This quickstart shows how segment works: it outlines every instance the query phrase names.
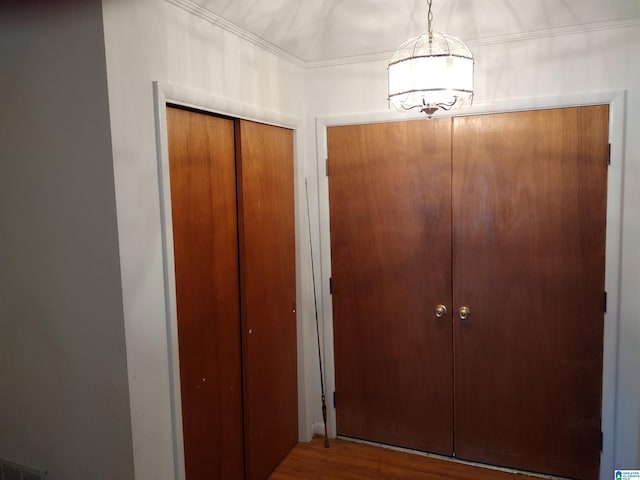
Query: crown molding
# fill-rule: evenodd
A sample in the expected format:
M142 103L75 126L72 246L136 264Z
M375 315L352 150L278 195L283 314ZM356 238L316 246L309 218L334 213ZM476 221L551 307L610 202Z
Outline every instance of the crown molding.
M244 29L190 0L164 0L213 24L301 68L321 68L360 63L388 60L394 52L392 51L322 60L306 61ZM470 48L555 37L588 33L598 31L640 27L640 17L633 17L582 24L557 27L526 32L490 36L473 39L462 39Z
M470 47L479 47L498 44L507 43L553 37L587 33L606 30L612 30L636 27L640 26L640 17L631 17L612 20L594 22L582 24L548 28L534 31L484 37L476 39L464 39L465 43Z
M305 61L256 35L247 31L231 22L190 0L165 0L168 2L210 23L219 27L228 32L249 42L299 67L305 67Z

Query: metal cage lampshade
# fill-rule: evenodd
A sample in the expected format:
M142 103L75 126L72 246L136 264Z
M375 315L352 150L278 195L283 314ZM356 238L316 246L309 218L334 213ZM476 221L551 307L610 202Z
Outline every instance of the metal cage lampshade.
M447 110L471 104L473 96L473 82L474 62L472 54L464 42L455 37L431 31L431 2L429 2L429 31L402 44L391 57L388 68L389 103L398 111L406 111L417 107L430 118L439 109Z

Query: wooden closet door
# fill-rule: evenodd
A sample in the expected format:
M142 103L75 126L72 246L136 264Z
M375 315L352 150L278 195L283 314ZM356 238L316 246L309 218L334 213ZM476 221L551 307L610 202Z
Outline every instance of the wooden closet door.
M174 108L167 108L170 176L176 287L181 390L186 477L190 480L239 479L243 478L243 435L238 268L234 123L230 120Z
M332 127L328 129L328 148L334 339L335 343L337 431L339 435L450 455L453 447L451 284L451 173L450 160L451 120L440 120ZM440 303L450 310L441 318L436 318L434 311Z
M264 480L297 442L297 354L296 317L294 203L293 168L293 132L287 129L246 121L239 121L236 129L238 160L238 187L242 316L246 471L248 480Z
M454 118L453 142L454 308L469 307L469 319L455 319L455 451L460 458L584 480L599 478L600 437L608 127L608 108L602 106Z

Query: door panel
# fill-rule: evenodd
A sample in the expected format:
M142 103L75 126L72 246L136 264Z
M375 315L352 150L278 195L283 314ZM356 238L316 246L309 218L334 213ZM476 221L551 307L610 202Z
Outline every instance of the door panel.
M450 157L451 121L444 119L328 128L329 183L334 335L335 346L337 431L341 435L451 455L453 449L452 348L452 330L450 313L439 319L433 314L436 304L451 306L451 176Z
M293 131L286 129L242 120L237 123L236 137L238 156L238 186L240 253L240 272L242 305L243 367L244 378L246 471L248 480L264 480L297 442L297 346L295 303L295 254L293 160Z
M455 118L453 131L454 309L467 305L472 313L467 320L455 319L455 451L460 458L580 479L598 479L600 433L605 243L608 110L606 106L588 107Z
M173 108L167 108L171 194L177 306L182 412L186 474L188 479L239 479L243 477L242 401L238 269L234 121Z

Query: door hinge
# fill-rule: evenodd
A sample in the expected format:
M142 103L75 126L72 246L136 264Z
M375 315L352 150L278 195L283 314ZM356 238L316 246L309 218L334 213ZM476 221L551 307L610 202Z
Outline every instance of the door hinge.
M326 158L325 161L325 173L328 178L329 175L329 169L328 158Z
M601 430L600 441L600 451L603 452L603 448L604 442L603 432Z
M334 390L333 395L333 407L335 410L336 406L336 393Z
M331 296L333 294L333 290L332 277L330 277L329 280L329 292Z
M603 309L604 313L607 313L607 304L608 296L606 291L605 290L603 297Z
M608 146L608 150L607 165L611 165L611 145L609 142Z

